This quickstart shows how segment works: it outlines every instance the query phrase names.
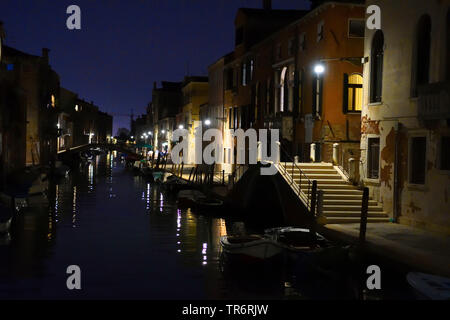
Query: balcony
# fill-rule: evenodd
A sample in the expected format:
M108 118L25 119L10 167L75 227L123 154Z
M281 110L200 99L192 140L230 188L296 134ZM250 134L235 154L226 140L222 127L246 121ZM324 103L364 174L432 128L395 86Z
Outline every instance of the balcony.
M418 114L419 118L426 120L446 119L450 118L450 82L438 82L440 83L435 83L419 86L418 91L419 96L418 107Z

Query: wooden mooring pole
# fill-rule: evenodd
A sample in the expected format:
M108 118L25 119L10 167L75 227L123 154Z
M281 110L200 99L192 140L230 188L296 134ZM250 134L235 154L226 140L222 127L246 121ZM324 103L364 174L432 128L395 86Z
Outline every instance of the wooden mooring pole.
M366 238L366 230L367 224L368 210L369 194L369 190L366 186L363 191L362 203L361 212L360 227L360 231L359 240L361 244L365 242Z

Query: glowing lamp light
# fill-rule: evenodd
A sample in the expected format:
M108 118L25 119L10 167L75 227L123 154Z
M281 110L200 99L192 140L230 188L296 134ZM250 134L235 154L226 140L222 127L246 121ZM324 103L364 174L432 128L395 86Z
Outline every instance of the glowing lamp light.
M325 69L323 65L321 64L317 64L314 68L314 72L318 75L322 74L323 72L324 74Z
M178 125L180 126L177 128L182 129L185 127L183 125Z
M165 130L160 131L164 134L165 132Z
M149 131L148 134L149 135L153 134Z
M134 139L134 136L129 137L132 139Z
M208 119L207 119L204 121L205 125L209 126L211 123L212 122Z

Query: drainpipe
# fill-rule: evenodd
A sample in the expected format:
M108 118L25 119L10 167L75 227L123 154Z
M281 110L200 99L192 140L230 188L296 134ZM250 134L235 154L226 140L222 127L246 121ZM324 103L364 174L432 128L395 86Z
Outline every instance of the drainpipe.
M399 133L401 129L401 123L397 122L395 126L395 138L394 161L394 175L393 198L393 222L396 223L398 222L399 212L398 201L399 197L399 193L398 178L399 174L398 171L400 166L399 163Z

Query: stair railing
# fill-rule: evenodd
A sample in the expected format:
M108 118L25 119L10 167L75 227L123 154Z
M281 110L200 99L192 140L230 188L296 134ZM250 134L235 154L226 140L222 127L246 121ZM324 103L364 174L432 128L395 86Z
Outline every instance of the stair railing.
M296 163L294 159L293 159L282 145L283 144L279 143L280 150L284 157L284 161L282 161L280 156L280 163L284 163L284 167L283 165L279 166L284 172L287 176L291 176L290 182L290 186L295 186L297 189L297 196L302 199L302 193L304 194L305 202L308 210L311 210L312 182ZM299 183L297 184L294 179L294 175L295 169L299 171ZM307 190L302 189L302 179L307 182ZM292 163L291 172L287 169L288 159Z

